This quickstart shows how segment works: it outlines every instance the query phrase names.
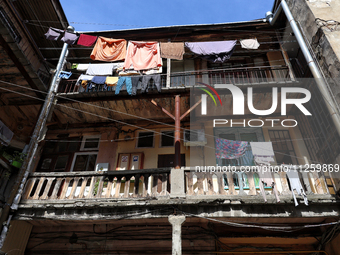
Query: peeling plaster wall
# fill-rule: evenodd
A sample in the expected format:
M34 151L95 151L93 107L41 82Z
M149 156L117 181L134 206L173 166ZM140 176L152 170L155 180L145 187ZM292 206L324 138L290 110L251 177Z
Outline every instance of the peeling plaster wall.
M340 104L340 61L339 63L340 55L340 25L333 31L326 27L320 27L320 22L315 20L318 18L325 20L331 20L340 21L340 0L289 0L287 2L293 15L301 29L302 29L307 43L311 45L320 65L322 70L327 78L329 84L338 104ZM335 29L335 25L330 27Z

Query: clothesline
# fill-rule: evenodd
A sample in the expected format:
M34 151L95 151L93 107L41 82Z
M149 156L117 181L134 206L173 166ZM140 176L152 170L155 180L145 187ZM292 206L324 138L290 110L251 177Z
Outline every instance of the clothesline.
M92 46L95 42L95 45L90 56L93 60L110 61L115 61L125 59L127 67L133 62L133 55L145 58L142 60L148 62L139 67L139 64L135 62L135 68L140 69L146 69L144 65L148 66L151 64L153 68L155 64L149 63L151 57L154 62L156 57L159 57L159 52L161 50L161 57L166 58L181 60L183 59L184 49L184 45L196 54L213 62L220 62L222 63L229 59L232 54L237 41L238 40L222 41L194 42L169 42L165 43L161 42L159 47L159 42L145 42L129 41L127 45L127 40L121 39L117 39L107 38L100 36L99 37L90 35L73 33L50 27L45 35L47 39L57 41L62 36L61 40L71 45L77 43L78 45L87 46ZM246 49L258 49L260 45L255 37L250 39L240 39L239 41L242 47ZM152 54L146 53L145 49L151 48L152 46ZM161 66L160 57L157 61L157 66ZM144 50L139 50L142 46ZM148 56L149 60L144 59Z

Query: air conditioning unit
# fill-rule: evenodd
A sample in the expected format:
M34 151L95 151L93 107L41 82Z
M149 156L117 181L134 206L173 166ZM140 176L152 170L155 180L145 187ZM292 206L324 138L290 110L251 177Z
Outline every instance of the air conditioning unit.
M195 130L185 130L184 135L184 146L203 146L207 144L206 138L205 137L205 133L204 129L199 129Z

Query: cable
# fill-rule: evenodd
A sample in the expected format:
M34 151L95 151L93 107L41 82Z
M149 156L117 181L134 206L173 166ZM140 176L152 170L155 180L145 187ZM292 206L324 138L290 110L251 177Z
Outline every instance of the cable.
M120 123L121 124L128 125L133 127L151 132L152 132L174 138L173 136L162 134L162 132L155 131L151 129L144 128L136 125L131 124L121 121L117 120L107 117L92 113L77 109L73 107L69 107L65 105L58 104L55 106L60 106L65 108L70 109L77 111L94 116L105 119ZM299 157L284 153L279 152L277 151L273 151L278 154L283 155L289 156L297 159L301 159L304 160L304 158L303 157ZM8 89L2 88L0 88L1 89L15 93L17 93L24 96L28 96L32 98L37 98L32 96L31 96L21 93L16 92ZM205 146L205 148L207 148L211 149L215 151L216 149L215 147ZM322 162L314 161L310 161L312 162L320 164L324 164ZM180 138L180 140L185 141L185 139ZM40 99L38 100L45 101L44 99ZM216 136L210 135L209 136L215 137L216 139ZM19 86L21 85L11 84L14 85ZM4 82L8 84L10 83L6 82ZM82 103L81 101L78 102Z
M275 226L267 226L252 224L253 225L247 224L224 221L219 220L208 217L201 216L183 211L177 208L175 209L181 212L185 215L190 215L190 216L204 219L224 224L229 226L236 227L245 228L243 227L250 228L259 228L271 231L273 231L292 232L300 230L306 228L310 228L321 227L325 226L338 225L340 221L328 223L324 223L311 225L306 225L293 227L289 226L285 227Z

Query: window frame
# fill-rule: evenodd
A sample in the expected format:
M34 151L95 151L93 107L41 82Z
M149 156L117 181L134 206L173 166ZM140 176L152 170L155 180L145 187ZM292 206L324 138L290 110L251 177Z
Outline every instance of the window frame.
M150 148L154 148L155 146L155 131L137 131L136 141L135 148L141 149ZM154 134L152 136L153 141L152 142L152 146L148 147L139 147L138 145L140 133L150 133Z
M78 152L74 153L74 154L71 165L70 170L70 172L75 172L73 171L76 159L77 156L80 155L97 155L96 159L95 166L97 165L98 155L98 151L94 151L90 152ZM93 171L95 172L95 168Z
M80 149L78 150L83 151L99 150L101 135L89 135L87 136L83 136L81 143ZM94 139L92 138L96 138L100 139L98 141L98 146L95 148L84 148L86 143L86 140L89 139Z

